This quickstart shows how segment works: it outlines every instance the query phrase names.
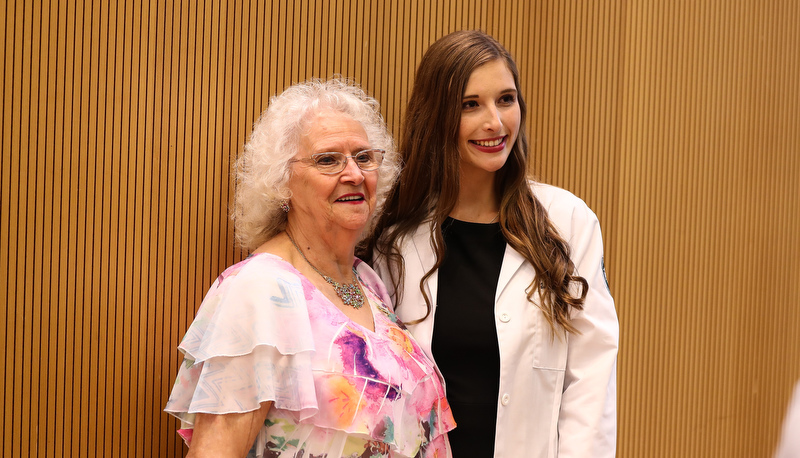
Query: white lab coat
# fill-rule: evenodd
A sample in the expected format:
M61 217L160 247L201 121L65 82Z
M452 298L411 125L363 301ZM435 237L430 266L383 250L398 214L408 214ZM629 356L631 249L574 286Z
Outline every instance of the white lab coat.
M589 287L583 311L573 314L572 323L580 333L552 337L549 326L539 309L527 301L526 290L535 275L533 267L517 252L507 245L496 292L495 315L500 353L500 379L494 456L498 458L578 457L583 458L614 457L616 447L616 364L619 334L617 315L605 278L601 232L596 216L582 200L565 190L544 184L531 183L534 194L549 212L549 217L569 244L577 273L587 280ZM436 262L430 240L430 225L426 222L402 243L401 252L405 261L405 280L401 302L395 305L397 315L406 322L423 317L427 307L419 286L420 279ZM408 327L430 358L438 275L435 271L425 285L434 306L431 315L422 322ZM376 269L393 294L385 260L378 258Z

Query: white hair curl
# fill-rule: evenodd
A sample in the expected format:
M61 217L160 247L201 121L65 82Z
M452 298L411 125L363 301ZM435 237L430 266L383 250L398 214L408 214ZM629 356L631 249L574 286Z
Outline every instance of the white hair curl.
M361 237L369 235L376 219L381 213L385 199L400 172L400 159L393 140L380 113L379 103L350 80L338 77L327 80L314 79L292 85L281 94L270 98L269 106L254 124L253 131L235 165L236 192L232 216L235 226L236 240L243 249L252 251L285 228L287 216L280 208L280 202L292 198L287 185L291 176L290 161L298 153L300 141L307 126L304 121L323 110L331 109L348 115L361 124L366 132L370 147L386 150L383 162L378 171L377 198L376 208Z

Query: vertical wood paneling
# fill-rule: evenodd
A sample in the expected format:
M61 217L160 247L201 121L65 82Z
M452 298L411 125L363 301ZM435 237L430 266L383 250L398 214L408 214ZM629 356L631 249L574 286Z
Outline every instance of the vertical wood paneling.
M13 386L13 373L8 366L14 358L13 323L13 308L8 306L17 300L11 274L10 241L11 215L16 213L11 208L11 189L18 189L15 183L12 188L11 145L12 114L13 74L14 65L5 63L0 73L2 92L2 129L2 154L0 154L0 202L0 240L0 288L6 292L7 304L0 311L0 343L3 347L0 353L5 363L1 369L0 386L3 405L8 406L13 404L11 393ZM1 62L13 62L13 9L0 7L0 35L3 44L0 48ZM4 444L8 443L9 432L13 419L13 409L4 409L0 418L0 435ZM2 451L6 452L7 446Z
M792 382L798 377L797 350L799 319L797 309L780 299L798 293L798 239L783 227L798 232L798 138L782 127L798 115L796 66L799 43L790 23L796 23L799 11L791 2L752 2L734 4L711 2L627 2L621 119L619 222L616 242L619 314L624 331L620 376L620 456L770 456Z
M268 98L296 81L339 74L354 78L380 101L389 127L398 135L417 64L431 42L455 29L482 28L501 40L517 59L529 108L528 126L534 170L544 180L574 191L598 213L604 229L607 267L623 330L619 366L619 457L725 456L770 456L790 391L800 372L800 312L793 302L800 293L800 84L800 6L790 0L610 2L454 0L349 0L109 2L77 1L0 2L0 129L0 288L7 300L0 312L1 378L0 452L4 456L182 456L185 448L175 433L177 422L162 412L181 359L176 347L210 284L222 269L246 255L234 246L228 206L232 194L231 165Z

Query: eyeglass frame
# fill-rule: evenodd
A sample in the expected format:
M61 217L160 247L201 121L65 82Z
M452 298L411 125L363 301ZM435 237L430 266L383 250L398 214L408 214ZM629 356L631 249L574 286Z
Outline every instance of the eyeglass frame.
M343 172L347 166L348 159L351 159L361 171L377 171L382 165L386 152L384 149L376 148L368 148L349 155L335 151L328 151L316 153L307 158L295 159L290 159L290 163L298 162L309 163L322 174L327 175L335 175ZM331 172L326 172L319 169L319 165L316 158L330 154L338 154L344 157L345 160L342 162L342 166L340 170ZM355 160L355 156L368 151L371 151L379 153L378 165L374 168L370 169L365 169Z

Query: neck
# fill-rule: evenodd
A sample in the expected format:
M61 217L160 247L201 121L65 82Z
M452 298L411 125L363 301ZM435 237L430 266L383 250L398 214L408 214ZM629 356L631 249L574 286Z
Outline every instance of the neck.
M351 231L327 231L321 234L311 232L304 229L302 225L292 225L290 221L286 228L286 232L302 252L308 262L325 275L329 276L338 281L343 280L349 281L352 277L352 269L355 245L358 239L358 234ZM301 256L298 263L305 263Z
M458 201L449 216L459 220L471 222L487 223L496 219L499 209L499 199L495 187L495 174L483 174L480 176L467 176L462 172L460 180L461 184L459 190Z

